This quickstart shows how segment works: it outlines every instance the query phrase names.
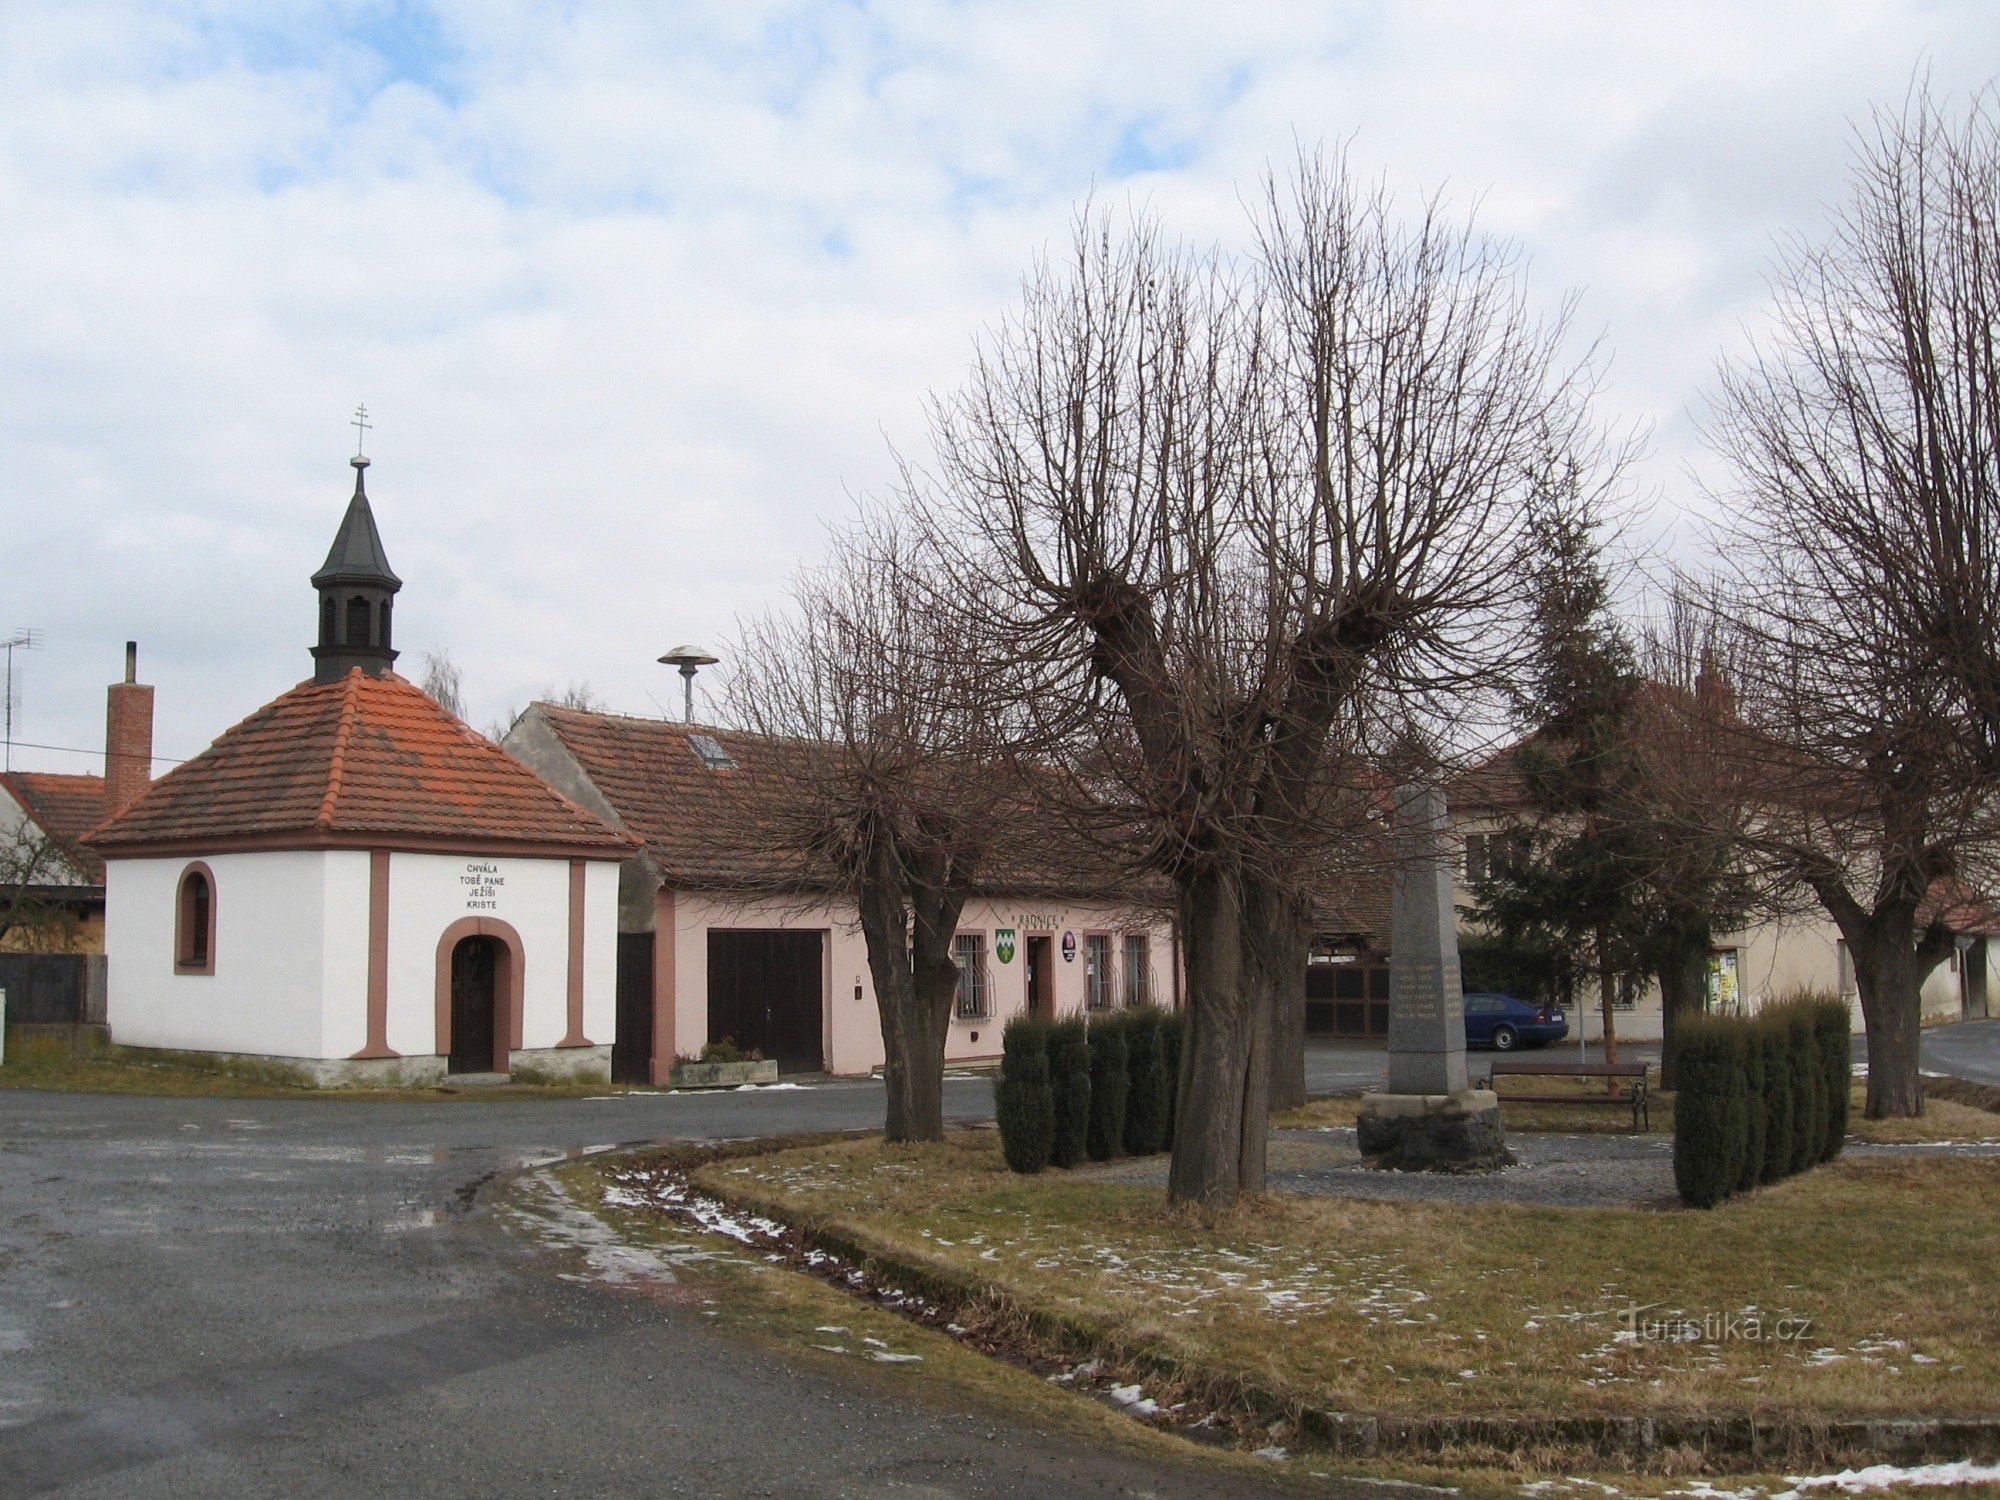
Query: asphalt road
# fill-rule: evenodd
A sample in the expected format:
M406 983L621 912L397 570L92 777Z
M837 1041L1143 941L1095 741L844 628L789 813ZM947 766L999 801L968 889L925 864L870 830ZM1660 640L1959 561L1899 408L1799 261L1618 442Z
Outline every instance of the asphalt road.
M1932 1028L1923 1033L1920 1046L1921 1065L1928 1071L1956 1076L1970 1081L2000 1086L2000 1020L1987 1020ZM1865 1044L1857 1048L1858 1059L1866 1061Z
M1025 1428L1014 1418L885 1394L880 1384L792 1366L707 1325L697 1311L559 1280L486 1216L464 1211L470 1188L491 1172L597 1144L858 1126L880 1122L880 1086L840 1082L806 1090L569 1101L415 1103L151 1098L0 1091L0 1495L149 1496L878 1495L1193 1495L1266 1493L1248 1482L1148 1463ZM977 1079L947 1086L954 1117L988 1113L990 1085Z
M426 1103L145 1098L0 1090L0 1496L630 1495L1195 1495L1260 1493L1248 1482L1146 1463L1025 1428L1009 1417L884 1394L880 1386L790 1364L710 1328L696 1311L572 1284L532 1264L529 1249L465 1205L488 1174L598 1145L869 1126L881 1120L880 1086L839 1081L808 1089L587 1100ZM1923 1042L1927 1067L2000 1083L2000 1021L1929 1031ZM1381 1048L1314 1043L1307 1064L1314 1091L1361 1088L1382 1076ZM990 1085L974 1078L946 1085L954 1119L990 1114Z

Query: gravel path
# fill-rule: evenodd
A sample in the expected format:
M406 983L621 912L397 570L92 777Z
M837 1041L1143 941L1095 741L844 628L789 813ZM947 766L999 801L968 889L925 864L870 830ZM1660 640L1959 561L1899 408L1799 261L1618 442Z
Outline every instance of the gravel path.
M1364 1164L1351 1126L1304 1130L1273 1130L1269 1150L1269 1187L1274 1192L1355 1197L1378 1200L1477 1203L1504 1202L1567 1207L1677 1207L1670 1137L1516 1131L1507 1139L1518 1163L1494 1172L1463 1175L1385 1171ZM2000 1159L2000 1141L1945 1143L1930 1145L1870 1145L1850 1141L1846 1151L1853 1155L1961 1155ZM1084 1171L1100 1180L1164 1185L1167 1173L1166 1157L1111 1163Z

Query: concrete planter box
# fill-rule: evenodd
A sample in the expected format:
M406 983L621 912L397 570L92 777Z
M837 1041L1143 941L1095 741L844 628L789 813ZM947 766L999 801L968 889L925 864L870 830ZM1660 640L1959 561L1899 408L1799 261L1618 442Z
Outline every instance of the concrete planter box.
M677 1062L672 1069L671 1086L675 1088L697 1089L738 1087L747 1084L774 1084L778 1078L777 1061L768 1059L752 1062Z

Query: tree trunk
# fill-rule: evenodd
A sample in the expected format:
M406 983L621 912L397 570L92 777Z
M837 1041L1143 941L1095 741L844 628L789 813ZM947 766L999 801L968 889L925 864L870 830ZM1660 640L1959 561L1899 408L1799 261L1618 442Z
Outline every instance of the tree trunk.
M1913 918L1906 910L1892 909L1870 913L1861 923L1842 926L1854 968L1868 1046L1868 1078L1865 1110L1866 1118L1919 1117L1925 1110L1919 1052L1921 1029L1921 985L1934 963L1920 967L1914 941Z
M882 1003L881 1018L885 1047L886 1139L893 1142L942 1141L944 1132L942 1093L944 1057L956 976L941 985L935 975L912 976L908 1001L893 1006Z
M1246 957L1246 976L1255 989L1257 1002L1268 1009L1270 1020L1269 1109L1276 1110L1298 1108L1306 1102L1304 1053L1305 1037L1305 972L1311 937L1310 901L1262 880L1245 882L1244 950Z
M1264 1186L1264 1153L1269 1094L1269 1006L1259 1004L1245 977L1243 889L1239 875L1204 870L1182 879L1180 902L1186 976L1186 1029L1177 1094L1175 1136L1169 1183L1169 1201L1226 1208L1245 1193L1260 1193Z
M951 956L951 936L964 898L947 892L918 892L914 919L902 898L902 887L885 880L864 881L858 904L884 1047L885 1138L895 1143L943 1140L942 1088L944 1057L958 972Z
M1660 1088L1667 1092L1676 1089L1677 1060L1675 1046L1677 1023L1682 1016L1699 1013L1705 1007L1708 955L1712 945L1708 930L1704 927L1700 931L1677 934L1669 950L1662 956L1656 972L1661 991L1663 1035Z

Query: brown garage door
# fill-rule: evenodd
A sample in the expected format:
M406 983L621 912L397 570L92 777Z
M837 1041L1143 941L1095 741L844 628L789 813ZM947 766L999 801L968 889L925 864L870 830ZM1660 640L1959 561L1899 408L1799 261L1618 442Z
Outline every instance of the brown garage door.
M711 1040L732 1039L738 1047L777 1061L782 1073L815 1072L823 1070L823 933L761 930L711 930L708 935L708 1033Z

